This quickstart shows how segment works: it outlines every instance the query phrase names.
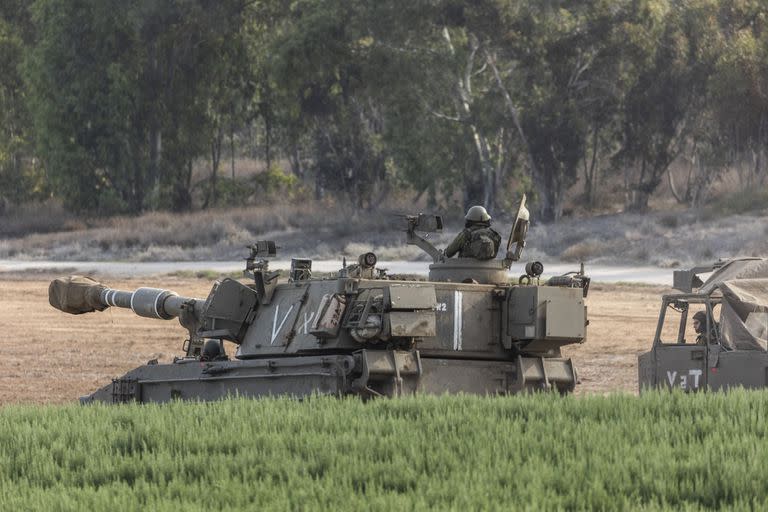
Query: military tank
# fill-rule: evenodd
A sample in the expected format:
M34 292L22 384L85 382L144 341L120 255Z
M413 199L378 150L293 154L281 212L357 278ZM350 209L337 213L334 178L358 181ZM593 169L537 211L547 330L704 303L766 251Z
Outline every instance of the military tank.
M422 393L455 393L502 394L536 390L573 391L578 377L572 361L561 356L561 346L585 341L587 322L585 300L590 280L582 271L540 282L543 266L532 261L518 280L510 284L509 269L521 257L530 219L523 197L506 245L505 258L482 261L469 258L448 258L428 240L429 233L442 230L442 217L424 214L403 216L407 242L423 248L432 258L427 281L397 279L378 267L375 253L366 253L331 277L313 278L310 259L293 259L287 281L269 269L269 260L277 255L276 243L262 240L252 245L246 263L247 284L228 278L215 282L206 299L183 297L169 290L145 287L130 291L115 290L83 276L54 279L48 290L51 305L67 313L80 314L115 307L131 309L136 315L163 320L177 318L188 334L183 345L184 355L165 365L152 360L81 399L82 403L163 402L176 399L213 400L232 395L246 396L332 394L370 397ZM237 350L227 355L224 342L232 342Z

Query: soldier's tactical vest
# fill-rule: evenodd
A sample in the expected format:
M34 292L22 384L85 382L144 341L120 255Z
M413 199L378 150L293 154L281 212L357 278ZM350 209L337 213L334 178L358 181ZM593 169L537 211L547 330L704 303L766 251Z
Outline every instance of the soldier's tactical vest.
M460 252L460 257L470 257L482 260L494 259L496 255L501 242L501 236L495 231L488 227L470 230L468 242L462 248Z

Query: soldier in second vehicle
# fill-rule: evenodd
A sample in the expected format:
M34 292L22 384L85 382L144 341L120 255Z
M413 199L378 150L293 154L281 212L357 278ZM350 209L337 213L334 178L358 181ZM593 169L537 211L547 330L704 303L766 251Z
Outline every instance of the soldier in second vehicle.
M709 333L706 333L706 320L707 314L703 311L698 311L693 316L693 327L697 335L696 344L703 345L710 343L718 343L718 324L714 320Z
M501 243L501 235L490 227L492 218L483 206L476 205L469 208L465 217L465 227L443 252L448 259L458 253L459 258L474 258L480 260L489 260L495 258Z

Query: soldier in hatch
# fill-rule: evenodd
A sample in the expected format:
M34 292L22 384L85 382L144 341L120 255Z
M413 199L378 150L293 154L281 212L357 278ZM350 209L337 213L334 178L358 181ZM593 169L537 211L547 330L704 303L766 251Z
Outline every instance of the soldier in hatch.
M693 327L696 333L697 333L696 344L701 345L705 345L709 343L718 343L718 338L717 332L718 330L718 324L713 321L711 327L710 332L706 334L706 313L703 311L698 311L693 316Z
M490 227L491 217L483 206L473 206L467 211L465 227L443 252L448 259L458 253L459 258L475 258L481 260L487 260L495 258L501 243L501 235Z

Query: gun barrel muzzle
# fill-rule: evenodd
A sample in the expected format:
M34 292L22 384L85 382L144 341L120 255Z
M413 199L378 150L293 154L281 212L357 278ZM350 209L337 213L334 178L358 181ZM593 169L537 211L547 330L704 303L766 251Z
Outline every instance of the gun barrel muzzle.
M178 296L175 292L163 289L143 287L139 288L134 291L124 291L109 288L89 278L80 276L71 276L66 278L58 278L51 282L49 289L49 301L52 306L64 312L72 314L80 314L103 310L109 307L117 307L130 309L139 316L158 319L170 319L181 315L183 304L190 299Z

